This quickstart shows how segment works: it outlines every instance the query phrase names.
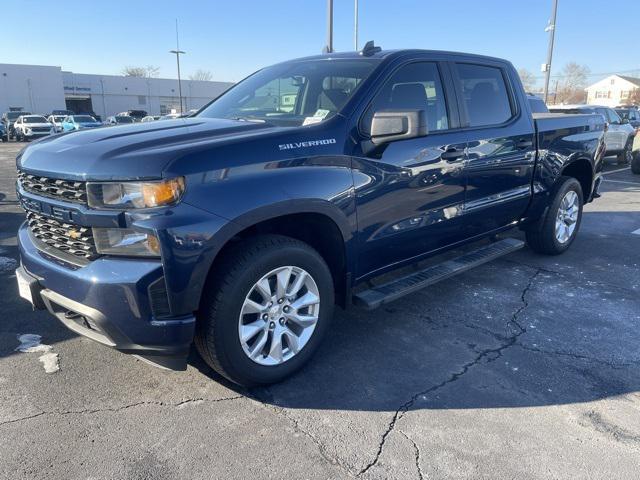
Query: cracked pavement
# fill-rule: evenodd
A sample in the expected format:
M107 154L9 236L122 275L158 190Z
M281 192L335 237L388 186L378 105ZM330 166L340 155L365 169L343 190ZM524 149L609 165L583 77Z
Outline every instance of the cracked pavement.
M580 234L569 252L559 257L538 256L526 249L373 311L337 311L329 336L310 365L287 382L245 392L226 383L193 355L189 370L179 373L163 371L72 334L45 312L33 312L18 296L12 271L0 269L0 478L70 478L167 479L171 478L438 479L442 478L539 479L636 478L640 465L640 348L640 272L640 236L629 233L640 228L640 178L627 170L607 175L602 198L586 208ZM15 144L0 144L0 256L16 259L15 231L22 217L13 193ZM15 352L17 334L36 333L59 354L60 371L46 375L35 354Z

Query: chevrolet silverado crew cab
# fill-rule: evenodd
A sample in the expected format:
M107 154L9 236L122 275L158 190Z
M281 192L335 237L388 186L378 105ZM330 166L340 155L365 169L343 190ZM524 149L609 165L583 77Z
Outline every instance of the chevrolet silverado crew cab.
M533 115L515 69L508 61L476 55L418 50L384 51L370 43L360 52L329 54L289 61L257 71L189 118L87 130L52 136L28 146L17 158L19 200L28 214L18 233L21 263L16 273L20 292L37 308L45 308L76 333L167 368L184 369L192 342L209 366L242 385L268 384L285 378L308 361L329 328L335 305L373 308L522 246L523 241L497 234L519 226L533 251L555 255L567 250L578 233L584 203L596 198L602 165L604 120L600 115ZM429 257L434 264L422 269L423 262L404 276L396 270ZM437 255L454 248L467 251L454 260L438 261Z

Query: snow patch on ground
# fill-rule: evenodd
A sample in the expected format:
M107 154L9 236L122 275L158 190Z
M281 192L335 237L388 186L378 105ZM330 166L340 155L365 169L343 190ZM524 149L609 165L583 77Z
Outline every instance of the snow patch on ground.
M22 334L17 337L21 344L14 350L26 353L49 352L52 348L52 346L40 343L42 336L35 334Z
M46 373L54 373L59 371L59 354L52 352L53 347L50 345L42 344L40 343L42 336L35 334L22 334L17 337L21 344L14 350L26 353L44 353L39 357L39 361L43 364Z
M50 352L43 355L39 357L39 361L44 364L43 365L46 373L54 373L59 371L59 361L58 363L59 354Z
M15 270L18 266L18 264L16 260L12 258L8 257L0 256L0 272L11 272Z

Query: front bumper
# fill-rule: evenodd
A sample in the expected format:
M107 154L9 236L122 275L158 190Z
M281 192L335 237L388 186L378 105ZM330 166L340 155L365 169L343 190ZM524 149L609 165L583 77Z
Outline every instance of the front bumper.
M51 135L51 132L32 132L30 133L24 133L23 136L28 139L39 138Z
M73 268L39 248L24 223L17 234L21 258L20 274L31 280L34 307L44 307L74 332L121 351L136 354L157 365L175 370L186 369L186 360L195 331L195 316L190 316L155 318L152 312L150 287L163 280L163 268L160 260L150 260L102 257L84 266L77 266Z

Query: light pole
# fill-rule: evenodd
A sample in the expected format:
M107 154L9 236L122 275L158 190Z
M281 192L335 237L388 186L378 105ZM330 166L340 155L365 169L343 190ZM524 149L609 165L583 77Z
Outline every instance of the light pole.
M178 83L179 91L180 113L183 114L182 96L181 83L180 64L179 55L187 53L179 49L178 25L178 22L176 18L176 49L169 52L176 55L177 65Z
M544 102L547 103L548 97L548 93L551 69L552 58L554 45L554 41L556 26L557 9L558 5L558 0L553 0L552 16L549 24L545 30L550 33L546 64L543 65L544 70L545 74L544 97Z
M181 80L180 67L179 55L187 53L186 52L179 50L172 50L169 52L176 55L177 65L178 83L179 91L180 113L182 113L183 112L182 101Z
M354 50L358 52L358 0L354 0Z
M333 53L333 0L327 0L327 42L324 48L324 53Z

